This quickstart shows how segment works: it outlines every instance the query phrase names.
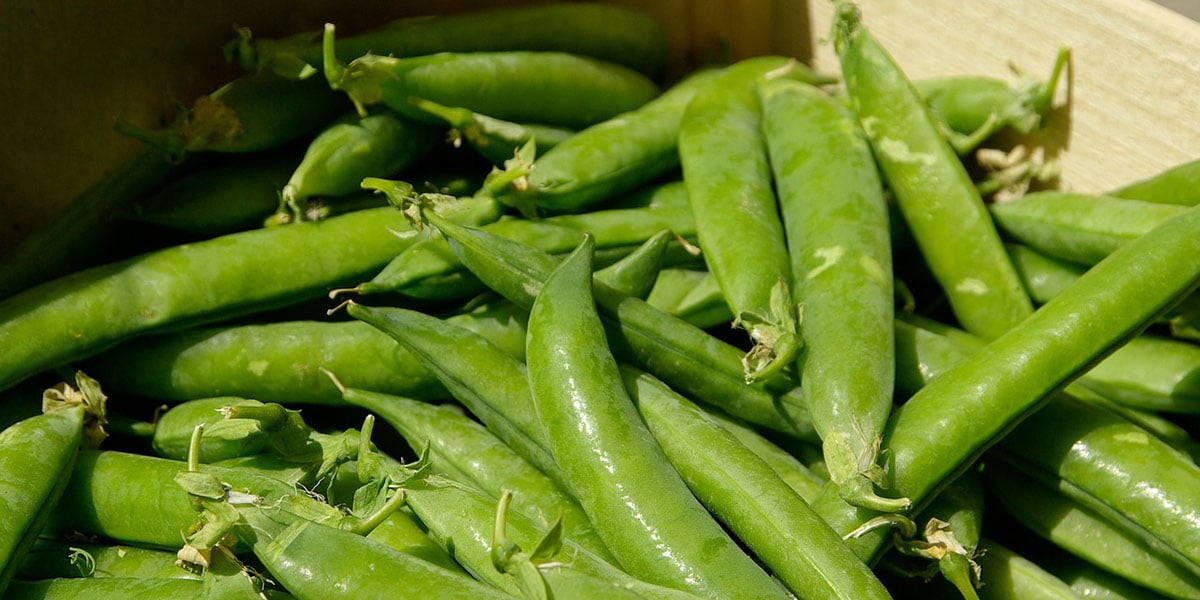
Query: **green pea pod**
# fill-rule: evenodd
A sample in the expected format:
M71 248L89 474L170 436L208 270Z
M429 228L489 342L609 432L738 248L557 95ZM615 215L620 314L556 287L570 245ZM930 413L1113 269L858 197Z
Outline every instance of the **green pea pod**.
M1136 537L1114 527L1095 512L1048 487L1036 478L1020 472L1017 467L1002 461L991 461L985 471L987 482L992 493L1021 524L1063 549L1127 580L1171 597L1200 597L1200 587L1194 574L1162 556L1160 552Z
M455 146L461 145L464 141L492 164L499 166L516 155L517 151L531 141L542 151L548 150L573 135L575 131L570 129L537 124L521 124L498 119L463 108L446 106L420 98L412 98L411 102L416 109L443 122L452 128L450 138Z
M1010 201L991 205L991 212L998 226L1011 238L1049 256L1089 266L1097 262L1121 245L1144 234L1168 219L1189 210L1186 206L1114 198L1102 196L1046 190L1028 194Z
M771 382L746 384L740 362L742 351L681 320L673 318L641 301L597 283L593 286L596 299L610 330L609 342L623 359L638 365L693 398L721 408L744 420L807 439L815 437L810 423L800 417L805 409L797 391L786 390L791 382L781 382L782 392L770 387ZM426 218L448 238L460 260L491 288L520 306L530 306L536 292L555 265L553 258L525 245L478 230L459 227L427 211ZM791 404L786 411L780 407L781 402Z
M211 166L201 167L169 183L150 195L140 198L122 213L124 219L141 224L147 224L198 237L213 237L259 227L265 218L279 206L279 191L295 168L298 158L292 150L284 152L260 153Z
M1200 158L1173 166L1150 177L1127 184L1105 194L1116 197L1151 202L1193 206L1200 202Z
M0 303L0 336L7 348L0 360L0 389L5 389L28 376L91 355L128 338L145 333L205 322L297 302L361 278L411 243L411 238L394 234L410 228L403 216L390 208L353 213L301 226L243 232L192 244L177 246L83 271L39 286ZM454 202L449 209L468 222L491 214L496 204L484 198Z
M695 226L691 211L685 205L612 209L595 211L578 215L562 215L535 220L517 218L503 219L480 227L491 234L515 240L552 254L564 254L578 245L585 232L592 233L597 239L598 248L607 249L641 244L664 228L680 236L695 238ZM401 253L373 278L354 289L360 293L395 292L405 293L408 288L419 287L426 280L464 272L466 268L443 238L429 238L415 244Z
M882 173L925 260L947 298L954 314L966 330L989 339L998 337L1029 316L1033 308L981 198L964 167L905 74L862 23L856 5L840 0L836 5L832 37L841 60L842 70L851 106L869 140Z
M402 115L437 122L412 105L411 98L421 98L443 105L461 107L500 119L519 122L536 122L570 128L582 128L639 107L659 94L656 84L644 75L622 66L568 53L527 51L444 53L406 58L366 54L343 66L334 57L334 27L327 23L325 30L325 76L331 88L344 91L362 115L366 106L382 104Z
M349 315L379 329L407 348L441 381L454 397L512 449L561 486L563 480L558 466L546 450L543 429L532 407L524 363L485 338L453 323L420 312L399 308L366 306L351 302L345 306Z
M119 578L162 579L201 579L200 575L176 564L176 554L170 551L125 545L80 544L63 541L45 540L36 544L27 557L17 575L19 579L32 580L58 578Z
M826 480L812 471L794 455L750 427L716 410L707 410L706 415L727 431L745 447L761 460L800 497L807 502L811 502L819 493Z
M1187 569L1196 577L1200 576L1200 528L1195 507L1200 501L1200 470L1190 458L1119 415L1082 402L1061 399L1049 405L1003 440L993 452L1050 485ZM1134 480L1143 493L1129 494L1129 487ZM1027 447L1032 440L1038 440L1034 447Z
M289 321L263 324L202 327L134 340L108 351L86 362L86 370L111 383L112 392L176 401L215 396L237 396L285 404L342 404L341 394L321 370L335 371L346 386L428 400L447 399L450 392L406 349L370 325L356 322ZM449 322L480 334L505 352L520 358L524 355L525 311L510 305L501 305L447 317Z
M104 397L95 381L79 372L76 377L78 389L62 384L46 391L43 396L43 413L20 421L0 431L0 471L6 474L0 486L0 494L5 506L5 516L0 525L0 593L7 587L63 494L82 443L98 444L103 435Z
M642 418L667 457L699 500L724 523L755 556L798 597L845 598L891 598L888 592L868 568L770 466L696 406L647 374L625 367L622 372L626 386ZM797 548L820 548L812 552L796 552Z
M188 470L184 462L116 451L82 451L74 466L65 491L47 527L47 531L67 533L72 532L103 536L116 542L177 550L183 539L183 532L199 519L200 514L188 494L173 482L177 473ZM258 496L269 502L293 493L293 486L249 469L224 468L205 464L200 471L214 474L233 488Z
M667 249L675 234L670 229L664 229L655 234L622 259L596 271L595 275L597 280L614 289L631 297L644 299L649 293L661 269Z
M466 576L374 542L353 532L299 518L284 526L269 518L250 517L255 528L253 542L254 552L274 578L286 589L300 599L388 597L393 598L440 598L485 599L510 597Z
M758 85L764 113L763 132L768 146L784 224L793 278L792 296L803 309L798 333L804 345L797 362L812 422L823 440L824 457L832 478L847 501L883 511L905 511L908 499L887 497L879 454L880 437L892 408L895 370L893 331L894 296L887 200L867 141L852 115L841 103L812 86L784 80L768 80Z
M368 53L399 56L414 56L444 52L471 52L513 50L561 51L579 54L628 66L653 77L660 75L666 62L667 44L662 25L649 16L637 10L610 4L565 3L491 8L474 12L400 18L341 41L336 55L340 60L348 61ZM316 73L322 66L321 32L302 33L285 39L251 39L249 30L239 30L239 37L226 46L226 58L238 61L247 71L268 70L290 77L306 77Z
M590 522L577 503L556 486L553 481L534 467L483 426L450 407L432 405L397 396L345 388L342 395L348 402L377 414L400 432L413 448L425 449L434 465L447 464L467 478L463 482L478 488L498 498L505 488L514 491L514 509L540 522L542 527L549 528L558 517L564 520L564 532L592 551L607 558L608 552L597 538Z
M982 600L1025 600L1031 598L1043 598L1047 600L1078 600L1079 596L1069 586L1035 563L994 541L985 538L982 544L988 550L979 557L979 562L983 571L990 574L988 584L979 589L979 595Z
M768 378L792 365L802 342L798 339L796 308L792 300L791 267L772 180L767 146L762 133L766 127L751 72L746 79L727 78L724 85L695 96L688 104L680 122L677 150L705 264L717 280L734 316L734 326L745 330L754 344L742 361L747 382Z
M1084 274L1074 285L1001 337L925 386L894 411L884 435L884 448L895 459L888 467L896 490L920 506L992 444L1046 402L1052 392L1079 375L1150 324L1171 305L1194 290L1200 281L1200 208L1174 218L1148 234L1126 244ZM840 532L847 533L872 516L869 511L856 511L824 494L816 503L820 513ZM876 555L884 538L876 531L856 539L858 553L866 559Z
M723 69L704 71L691 75L641 107L583 130L538 158L530 176L499 197L502 202L516 207L526 214L579 212L634 189L678 167L677 139L684 109L694 96L725 86L730 82L784 68L794 77L809 81L829 82L829 78L817 75L795 61L778 56L749 58Z
M307 81L296 81L267 73L247 75L231 81L212 93L199 98L166 129L153 131L143 129L124 121L117 121L117 131L153 145L175 161L190 152L242 153L277 148L311 134L331 121L348 106L346 101L318 79Z
M419 519L406 507L393 512L366 535L368 539L440 566L448 570L466 573L466 571L430 537Z
M607 350L606 336L592 296L591 236L553 272L537 295L530 312L526 354L530 389L552 455L560 465L569 489L591 519L602 540L631 574L650 582L703 595L722 597L786 597L786 593L736 545L696 500L641 421L624 387L614 358Z
M412 121L388 111L376 111L363 117L351 112L322 130L309 144L302 159L280 192L280 209L268 222L274 224L316 219L319 215L309 214L308 199L321 196L345 196L361 190L361 181L368 177L389 177L413 165L432 151L440 139L441 131L434 127Z
M1165 600L1166 597L1158 594L1066 553L1058 553L1052 557L1039 560L1039 564L1069 586L1084 598L1094 598L1104 600Z
M966 155L989 137L1007 127L1020 134L1028 134L1040 127L1051 108L1059 80L1070 63L1070 50L1063 47L1057 54L1050 76L1043 82L1023 75L1014 86L1000 79L980 76L950 76L916 80L913 84L919 95L923 98L958 154Z
M1087 372L1080 380L1080 384L1124 406L1151 411L1195 414L1200 412L1200 349L1195 344L1144 334L1131 340Z
M1007 243L1006 247L1009 255L1035 305L1042 305L1073 283L1086 269L1081 265L1048 256L1023 244Z
M724 299L714 276L706 270L694 270L674 268L668 268L661 271L645 301L651 306L700 328L707 329L717 325L732 322L733 316Z
M193 431L196 426L204 426L204 433L200 440L199 459L207 463L259 453L265 449L267 434L259 427L257 422L249 420L227 420L219 410L235 404L262 405L259 401L235 397L215 397L187 401L172 407L156 418L152 447L159 456L176 460L186 460L191 449Z
M129 600L166 600L176 598L204 598L205 586L202 581L191 579L173 579L126 577L104 578L58 578L33 581L19 581L10 586L5 597L17 600L39 600L74 599L81 600L113 598L118 597Z

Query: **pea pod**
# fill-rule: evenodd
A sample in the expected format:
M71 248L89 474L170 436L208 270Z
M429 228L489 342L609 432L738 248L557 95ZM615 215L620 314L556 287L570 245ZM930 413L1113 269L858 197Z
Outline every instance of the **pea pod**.
M18 573L18 578L28 580L59 578L115 578L125 577L149 579L200 579L199 575L176 564L175 552L124 545L73 544L66 541L48 541L38 542L31 551Z
M653 77L661 74L666 59L667 45L662 25L643 12L616 5L580 3L501 7L467 13L399 18L342 41L338 47L337 57L345 62L370 52L382 55L414 56L444 52L470 52L512 50L562 51L579 54L628 66ZM249 31L241 29L238 37L225 47L226 57L250 71L269 70L289 77L306 77L316 73L322 66L321 32L302 33L285 39L253 39Z
M739 80L779 69L786 69L790 75L804 80L828 82L828 78L817 75L795 61L776 56L750 58L725 68L692 74L643 106L586 129L537 158L534 170L526 179L499 196L499 200L528 214L581 212L643 185L679 166L677 139L684 109L695 96Z
M399 113L417 119L432 120L412 105L410 98L420 98L448 106L457 106L504 120L523 122L537 122L571 128L582 128L641 106L658 94L658 88L650 79L626 67L568 53L519 51L497 52L445 53L405 58L366 54L343 66L335 58L333 25L327 24L325 30L325 77L332 88L346 93L362 115L366 106L382 104Z
M697 406L646 374L630 368L622 368L622 376L639 413L668 459L702 503L721 520L797 597L848 598L891 598L887 591L875 576L773 469ZM797 548L817 548L821 551L797 552Z
M213 237L259 227L265 218L278 207L279 191L295 168L298 157L290 151L263 153L197 169L169 183L153 193L139 199L123 212L123 218L134 223L147 224L199 238Z
M668 268L661 271L650 293L646 298L647 303L653 307L701 328L707 328L732 321L733 317L712 274L706 270L697 270L674 268Z
M1044 598L1048 600L1077 600L1081 598L1069 586L1038 565L997 542L986 539L981 543L988 550L978 558L982 569L991 575L989 583L980 589L980 598L984 600L1022 600L1030 598Z
M361 181L367 177L389 177L413 165L426 156L440 140L440 130L399 116L389 111L377 111L364 117L351 112L325 128L309 143L303 157L280 192L280 210L267 222L275 224L304 220L315 220L319 215L310 214L308 199L322 196L345 196L359 191Z
M233 80L211 93L200 97L167 128L159 130L146 130L124 121L118 121L117 131L153 145L174 161L191 152L242 153L277 148L311 134L334 119L348 107L346 101L319 80L296 81L267 73L247 75Z
M1186 206L1121 199L1092 195L1047 190L1029 194L1007 202L992 205L991 212L1001 230L1017 241L1047 255L1087 266L1094 264L1121 245L1144 234L1168 219L1189 210Z
M884 436L884 447L895 459L889 470L896 490L921 505L1015 425L1045 403L1050 393L1091 367L1127 339L1139 333L1170 305L1193 291L1200 280L1200 208L1173 219L1146 235L1126 244L1091 269L1072 286L1007 333L921 389L893 413ZM872 515L853 510L823 494L816 503L821 514L840 532L849 532ZM873 557L884 539L874 532L857 540L860 557Z
M940 124L957 153L962 154L968 153L989 137L1006 128L1026 136L1040 126L1051 109L1060 78L1070 63L1070 50L1065 48L1059 50L1049 77L1042 82L1023 75L1014 86L1000 79L980 76L949 76L915 80L913 84L930 109L931 113Z
M219 410L237 404L262 405L257 401L234 397L215 397L191 400L172 407L156 418L152 447L159 456L176 460L185 460L191 450L192 436L196 426L204 426L199 449L200 459L207 463L258 453L265 448L267 434L253 420L227 420Z
M111 391L173 401L216 396L237 396L285 404L342 404L341 395L321 369L337 373L347 386L428 400L449 398L449 391L408 351L385 334L368 325L356 322L281 321L273 323L200 327L134 340L105 352L86 363L86 368L111 384ZM525 312L511 305L501 305L447 317L449 322L478 333L512 356L524 357Z
M76 273L27 291L0 304L0 338L7 348L0 362L0 390L35 373L96 354L107 347L137 335L293 303L363 277L368 272L378 268L411 241L394 234L409 227L401 215L389 207L353 213L299 227L249 231L162 250ZM468 221L491 213L495 204L485 199L457 202L449 209Z
M1200 597L1200 587L1194 574L1161 556L1159 552L1139 539L1114 527L1094 511L1059 494L1034 477L1021 473L1018 468L1003 461L994 461L988 465L985 475L992 493L1021 524L1067 551L1123 578L1172 597Z
M878 454L881 434L891 411L895 363L893 333L894 292L887 202L868 143L849 110L815 87L782 80L768 80L758 85L764 113L763 127L780 204L793 277L792 297L803 307L799 333L804 345L797 362L812 422L820 435L831 478L847 501L883 511L902 511L908 507L908 499L888 497Z
M451 128L450 140L456 147L464 142L493 164L499 166L516 155L517 151L533 140L537 149L548 150L573 135L575 131L570 129L530 123L521 124L503 120L477 113L461 107L444 106L421 98L414 98L410 101L416 109L442 121Z
M34 581L19 581L10 587L5 597L20 600L34 600L76 599L81 600L121 597L130 600L164 600L172 598L203 598L205 590L204 582L192 579L176 579L121 577L111 578L57 578Z
M837 1L832 36L839 56L850 104L869 140L879 167L923 256L964 329L987 338L996 338L1030 315L1033 309L983 202L966 171L905 74L862 23L857 7L847 1Z
M716 278L735 318L733 323L749 335L754 345L743 360L747 382L767 378L791 365L800 345L792 293L790 265L772 181L771 167L763 134L763 118L751 71L746 79L729 77L725 84L693 98L682 115L678 141L679 157L705 263Z
M80 372L76 377L78 389L62 384L46 391L43 396L43 414L25 419L0 431L0 472L6 473L0 492L5 508L5 517L0 524L0 591L6 588L64 492L81 443L98 444L103 435L104 397L95 381Z
M1200 170L1200 158L1178 164L1144 179L1130 183L1108 192L1107 194L1115 197L1161 203L1177 204L1190 206L1200 203Z
M581 247L548 277L530 311L527 353L529 384L552 456L560 464L571 493L577 498L607 546L631 574L650 582L711 597L786 597L786 593L734 543L690 493L641 421L624 387L614 358L609 354L603 328L592 297L591 238L587 237Z

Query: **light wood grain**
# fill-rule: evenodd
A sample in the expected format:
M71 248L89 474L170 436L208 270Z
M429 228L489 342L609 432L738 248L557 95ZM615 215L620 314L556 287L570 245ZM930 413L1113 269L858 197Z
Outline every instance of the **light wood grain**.
M1079 191L1100 192L1150 175L1175 164L1200 157L1200 25L1151 2L1136 0L925 0L918 2L897 0L860 0L863 20L911 78L951 74L983 74L1008 77L1010 63L1027 73L1046 74L1060 45L1072 48L1072 96L1068 124L1059 119L1056 128L1069 127L1065 150L1061 153L1062 185ZM816 38L825 39L832 14L832 2L813 0L808 5ZM820 68L837 70L837 57L827 43L817 43L813 62Z

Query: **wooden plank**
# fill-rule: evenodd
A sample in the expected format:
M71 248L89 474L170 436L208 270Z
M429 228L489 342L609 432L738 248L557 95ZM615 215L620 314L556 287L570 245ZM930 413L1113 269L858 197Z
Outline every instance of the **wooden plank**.
M1200 25L1176 13L1145 0L926 0L914 3L900 0L860 0L864 22L912 78L950 74L983 74L1009 78L1009 63L1025 72L1044 77L1060 45L1072 48L1073 84L1069 123L1058 122L1056 128L1069 128L1061 158L1063 186L1080 191L1099 192L1151 175L1172 165L1200 157ZM814 62L820 69L838 69L834 51L825 41L832 15L832 2L811 0L809 6L816 44Z

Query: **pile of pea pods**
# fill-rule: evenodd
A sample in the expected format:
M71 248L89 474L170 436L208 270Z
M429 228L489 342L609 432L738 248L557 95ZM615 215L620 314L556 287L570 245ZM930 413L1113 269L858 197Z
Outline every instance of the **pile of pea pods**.
M787 56L761 56L700 66L682 77L666 77L667 35L651 16L610 3L551 3L400 20L341 39L335 28L264 40L243 29L224 50L246 73L195 102L167 128L120 121L117 129L146 143L143 151L93 186L0 264L0 590L3 598L644 598L1200 598L1200 420L1200 159L1099 195L1058 190L1053 162L1022 142L1071 113L1062 99L1070 50L1062 50L1044 78L952 77L913 81L868 32L854 3L838 0L831 33L841 72L820 73Z

